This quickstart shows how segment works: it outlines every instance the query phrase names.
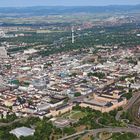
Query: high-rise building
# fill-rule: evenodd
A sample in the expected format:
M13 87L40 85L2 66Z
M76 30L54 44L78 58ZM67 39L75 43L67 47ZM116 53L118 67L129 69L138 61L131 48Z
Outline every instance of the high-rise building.
M0 38L4 37L5 35L4 31L0 30Z
M8 58L7 51L5 48L6 47L0 47L0 59L4 59Z

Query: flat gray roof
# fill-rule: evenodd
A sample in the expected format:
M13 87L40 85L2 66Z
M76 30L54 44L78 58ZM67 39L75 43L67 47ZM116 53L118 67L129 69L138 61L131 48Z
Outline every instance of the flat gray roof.
M18 138L22 136L26 137L27 136L34 135L35 130L30 128L24 127L19 127L21 128L17 128L9 132L12 134L16 135L17 139Z

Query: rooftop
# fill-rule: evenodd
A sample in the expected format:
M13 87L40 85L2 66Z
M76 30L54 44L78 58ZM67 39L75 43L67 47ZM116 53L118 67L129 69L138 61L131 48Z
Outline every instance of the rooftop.
M9 132L12 134L16 135L17 138L20 138L22 136L26 137L27 136L34 135L35 130L30 128L24 127L19 127L21 128L17 128Z

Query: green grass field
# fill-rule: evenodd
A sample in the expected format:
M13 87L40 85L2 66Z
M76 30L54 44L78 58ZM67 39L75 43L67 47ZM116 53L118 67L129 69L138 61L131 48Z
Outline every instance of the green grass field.
M79 120L79 119L84 117L85 115L86 117L86 113L79 111L72 111L70 112L62 115L63 119L64 118L70 119Z

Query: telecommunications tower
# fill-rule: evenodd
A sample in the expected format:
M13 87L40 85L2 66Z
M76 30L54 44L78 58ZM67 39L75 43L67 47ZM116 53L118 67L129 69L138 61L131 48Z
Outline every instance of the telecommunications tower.
M74 27L71 28L72 36L72 43L76 42L75 41L74 34Z

